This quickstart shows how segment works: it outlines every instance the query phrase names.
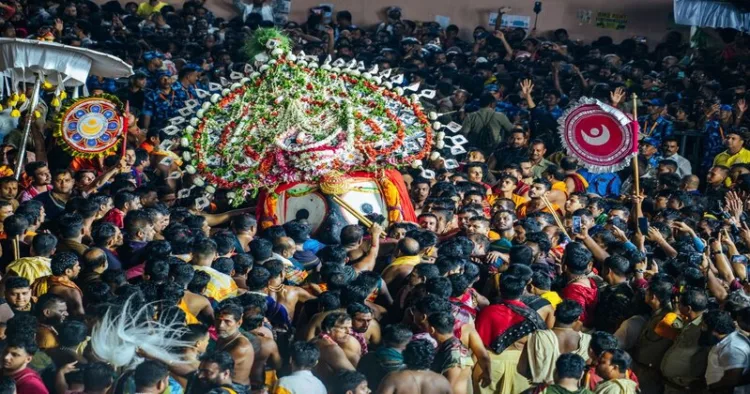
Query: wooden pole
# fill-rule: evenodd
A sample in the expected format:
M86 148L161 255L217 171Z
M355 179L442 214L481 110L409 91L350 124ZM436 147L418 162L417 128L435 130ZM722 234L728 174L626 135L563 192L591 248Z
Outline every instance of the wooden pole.
M123 127L123 137L122 135L123 140L121 153L121 157L125 159L127 147L127 135L129 126L128 122L129 110L129 99L126 103L124 114Z
M635 192L636 196L640 196L639 166L639 151L637 151L634 157L632 162L633 166L633 171ZM638 123L637 104L637 97L636 93L633 93L633 113L634 121ZM640 136L636 136L636 140L637 138Z

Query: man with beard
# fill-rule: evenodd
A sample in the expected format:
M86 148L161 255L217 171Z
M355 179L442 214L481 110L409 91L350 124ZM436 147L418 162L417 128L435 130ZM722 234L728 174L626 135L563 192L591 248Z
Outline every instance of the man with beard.
M72 315L79 316L83 316L85 313L82 303L82 291L74 282L81 270L80 264L75 254L68 252L61 252L55 254L51 260L51 266L52 276L43 277L38 279L32 286L33 295L40 296L46 293L54 294L63 299Z
M221 352L227 352L234 361L233 369L231 372L231 382L247 386L250 386L250 374L254 359L254 350L250 340L243 335L239 329L242 324L243 309L239 305L233 304L225 304L216 311L215 318L215 326L218 336L212 351Z
M248 392L242 385L234 383L232 377L235 371L235 361L231 355L224 351L218 351L203 357L198 370L191 380L189 381L185 391L186 394L244 394Z
M156 79L158 86L146 94L142 114L142 122L145 130L154 127L163 127L167 125L167 120L177 115L177 108L175 104L176 93L172 87L171 72L160 70L156 72Z
M48 391L38 373L32 369L27 367L38 349L35 343L26 335L18 335L14 338L10 339L3 352L3 358L2 375L10 377L16 381L15 390L11 391L23 394L29 393L40 394L48 394Z
M407 393L419 394L423 393L438 394L445 394L452 393L452 389L448 380L443 376L430 370L432 364L435 356L435 348L429 341L425 339L411 341L407 344L403 352L403 357L406 369L392 372L386 376L379 387L377 394L384 394Z
M417 215L421 214L424 207L425 202L429 196L430 190L430 180L420 177L418 177L413 180L411 184L410 195L411 200L414 206L415 212Z
M514 238L514 231L513 227L516 220L516 214L512 211L501 211L496 212L492 217L491 224L491 230L488 236L493 242L506 240L509 246L510 241Z
M657 148L662 142L673 134L673 123L663 116L666 104L660 99L653 99L651 100L647 100L643 103L647 106L648 115L644 115L638 119L644 134L649 137L655 139Z
M21 193L19 201L22 202L32 199L41 194L51 190L52 176L47 163L42 161L38 161L27 164L24 169L26 174L31 177L32 181L30 186Z
M54 220L65 211L65 207L72 194L74 183L74 177L71 171L67 169L57 169L52 176L52 189L38 195L33 199L42 202L45 210L47 220Z
M39 325L36 336L36 341L39 348L44 349L54 348L59 346L57 327L68 317L68 309L64 299L54 294L47 293L39 298L37 303L35 312Z
M371 308L362 303L356 302L351 304L347 308L347 313L352 319L352 331L351 335L358 341L361 347L363 356L368 353L368 344L377 346L380 342L381 338L380 326L378 322L374 320Z
M519 164L524 158L528 157L528 139L523 129L524 128L516 127L511 132L504 146L496 150L490 158L487 166L493 171L497 169L501 169L510 164Z
M551 213L550 209L547 206L542 200L551 189L551 184L545 179L537 178L532 185L529 194L530 201L523 203L517 207L517 215L518 219L524 219L529 214L535 212L544 212ZM552 208L556 211L559 216L562 216L562 212L556 204L552 204Z
M547 169L548 166L554 164L543 156L547 153L546 143L543 140L539 139L534 139L530 144L529 154L529 158L531 165L531 172L534 179L541 177L543 172Z
M317 347L320 352L320 361L313 370L315 375L328 386L332 383L336 373L342 370L354 371L359 361L361 354L361 348L357 340L350 335L352 328L352 322L350 317L345 313L333 313L326 316L321 325L322 332L311 342Z

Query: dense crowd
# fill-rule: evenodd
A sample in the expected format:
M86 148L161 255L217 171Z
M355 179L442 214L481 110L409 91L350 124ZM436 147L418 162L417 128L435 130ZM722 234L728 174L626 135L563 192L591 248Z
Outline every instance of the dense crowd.
M186 1L180 10L157 0L134 3L40 0L8 0L0 3L0 36L48 40L110 53L131 64L136 73L124 81L90 76L86 88L91 95L110 94L129 104L132 115L125 152L98 159L73 158L55 143L51 124L59 109L51 92L43 93L20 174L13 174L30 109L16 117L7 97L0 118L3 157L0 182L0 267L3 302L0 306L0 394L137 393L285 394L440 393L750 393L750 299L747 266L750 253L750 159L746 91L750 76L748 39L735 31L717 32L724 42L719 48L687 42L675 31L655 46L633 38L617 43L605 35L592 42L570 39L564 29L546 33L494 26L463 35L456 26L404 19L398 6L387 9L385 21L373 27L357 26L350 12L313 8L303 23L286 21L269 2L233 0L238 15L230 20L214 17L202 1ZM403 172L418 221L387 223L375 214L372 226L349 224L338 234L318 234L306 215L263 229L252 201L231 210L226 193L192 186L170 175L180 168L179 142L162 129L203 88L246 70L242 44L257 28L277 25L308 55L356 60L406 75L403 83L438 92L421 103L447 122L456 121L473 148L456 158L447 150L425 164L436 176L406 167ZM568 107L582 96L593 97L629 113L638 108L641 136L638 167L602 174L590 173L564 154L556 126ZM697 135L698 154L685 158L684 134ZM158 331L180 344L164 350L150 341ZM106 345L103 328L130 340ZM457 159L459 168L446 167L446 159Z

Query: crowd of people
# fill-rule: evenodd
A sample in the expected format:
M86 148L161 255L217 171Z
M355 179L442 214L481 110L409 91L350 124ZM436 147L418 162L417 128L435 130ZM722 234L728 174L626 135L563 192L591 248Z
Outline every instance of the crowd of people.
M484 393L750 393L750 290L747 267L750 254L750 159L746 91L750 76L748 39L736 31L720 31L722 47L691 45L674 31L656 46L634 39L571 40L563 29L542 33L491 25L463 35L456 26L404 19L398 6L386 9L384 22L372 27L357 26L350 12L313 8L303 23L284 21L268 1L233 0L238 15L230 20L215 17L200 0L185 1L180 10L157 0L135 3L40 0L3 0L0 36L48 40L110 53L133 65L136 74L123 81L90 76L86 86L91 95L110 94L129 104L132 115L125 152L98 159L74 158L55 143L51 125L58 111L51 93L43 93L20 174L14 173L29 109L17 117L9 104L0 113L3 160L0 177L0 349L0 394L135 393L241 394ZM421 103L448 122L456 121L473 148L456 158L448 150L426 164L436 176L408 168L402 170L418 222L386 223L384 218L370 215L373 225L351 224L322 241L305 215L262 229L252 201L232 210L225 191L192 186L171 175L180 168L179 142L162 129L204 87L245 69L242 42L257 29L278 25L306 55L352 59L405 74L404 84L438 92ZM566 109L582 96L593 97L631 114L637 106L641 133L638 168L600 174L588 171L564 153L556 128ZM146 344L106 350L95 334L121 314L122 336L144 325L130 342L166 326L182 345L168 349L179 361ZM685 158L679 134L688 131L700 133L700 156ZM449 158L458 159L458 169L444 165Z

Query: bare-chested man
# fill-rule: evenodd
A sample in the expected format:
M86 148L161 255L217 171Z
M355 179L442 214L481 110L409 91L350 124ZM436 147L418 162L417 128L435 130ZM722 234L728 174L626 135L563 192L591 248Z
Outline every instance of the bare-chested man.
M358 363L361 356L361 347L358 341L350 335L352 328L352 322L350 317L345 313L333 313L326 316L322 323L322 331L312 342L320 350L320 361L313 371L328 387L338 371L345 370L354 371Z
M332 309L328 309L313 315L303 330L300 330L301 333L298 337L303 340L311 340L322 331L322 323L327 316L333 313L342 313L346 314L348 306L356 303L365 304L365 300L368 294L368 289L361 286L349 285L341 290L340 299ZM372 331L365 334L368 338L372 336ZM369 324L368 330L372 329L374 324ZM376 317L373 313L372 318ZM377 325L378 332L380 327Z
M352 225L346 226L342 229L340 237L342 246L346 248L349 259L348 264L352 266L357 272L374 270L380 246L380 236L384 231L378 224L374 224L369 230L371 236L369 249L364 241L364 233L359 225Z
M74 316L84 316L84 312L81 289L72 281L77 278L81 270L81 267L77 256L71 252L58 252L52 257L50 265L53 276L39 278L37 281L46 280L48 288L47 292L57 295L65 300L69 313ZM33 291L37 286L32 286Z
M347 308L347 312L352 320L352 335L359 341L363 351L363 356L371 346L380 344L381 332L379 323L373 318L373 314L371 308L361 303L352 303Z
M399 289L404 285L404 281L411 272L415 266L421 262L420 253L420 245L415 239L406 237L398 241L396 258L382 271L382 278L389 288L394 290Z
M449 381L443 376L430 370L432 364L435 356L435 348L428 340L422 339L409 342L402 353L406 369L389 373L381 383L376 392L380 394L447 394L452 393Z
M284 284L285 275L284 268L284 264L279 260L269 260L262 265L270 272L270 277L267 288L267 294L276 300L276 302L284 306L290 319L295 316L295 308L298 303L302 303L315 298L315 297L306 290L300 287L287 285Z
M282 361L279 350L272 333L269 329L263 326L264 315L257 315L249 318L244 322L243 327L255 336L260 343L260 351L255 353L254 361L251 372L251 380L253 389L273 384L276 380L276 372L282 367Z
M218 336L213 351L224 351L230 353L235 362L234 370L232 377L232 382L246 385L251 385L250 374L254 359L254 352L253 347L249 339L242 334L239 329L242 323L243 310L239 305L233 304L227 304L222 306L216 311L215 318L215 326Z
M437 341L438 345L431 369L435 372L440 373L448 379L452 388L453 393L458 394L466 394L469 388L474 362L469 349L462 344L459 338L456 338L453 333L453 327L455 319L451 313L447 311L444 311L430 314L427 319L428 325L428 331L433 338Z
M188 264L175 264L170 269L170 276L173 281L185 288L183 298L177 306L185 312L188 324L193 324L199 322L208 325L213 325L214 312L209 300L203 295L190 292L187 287L194 277L195 271L193 267Z

